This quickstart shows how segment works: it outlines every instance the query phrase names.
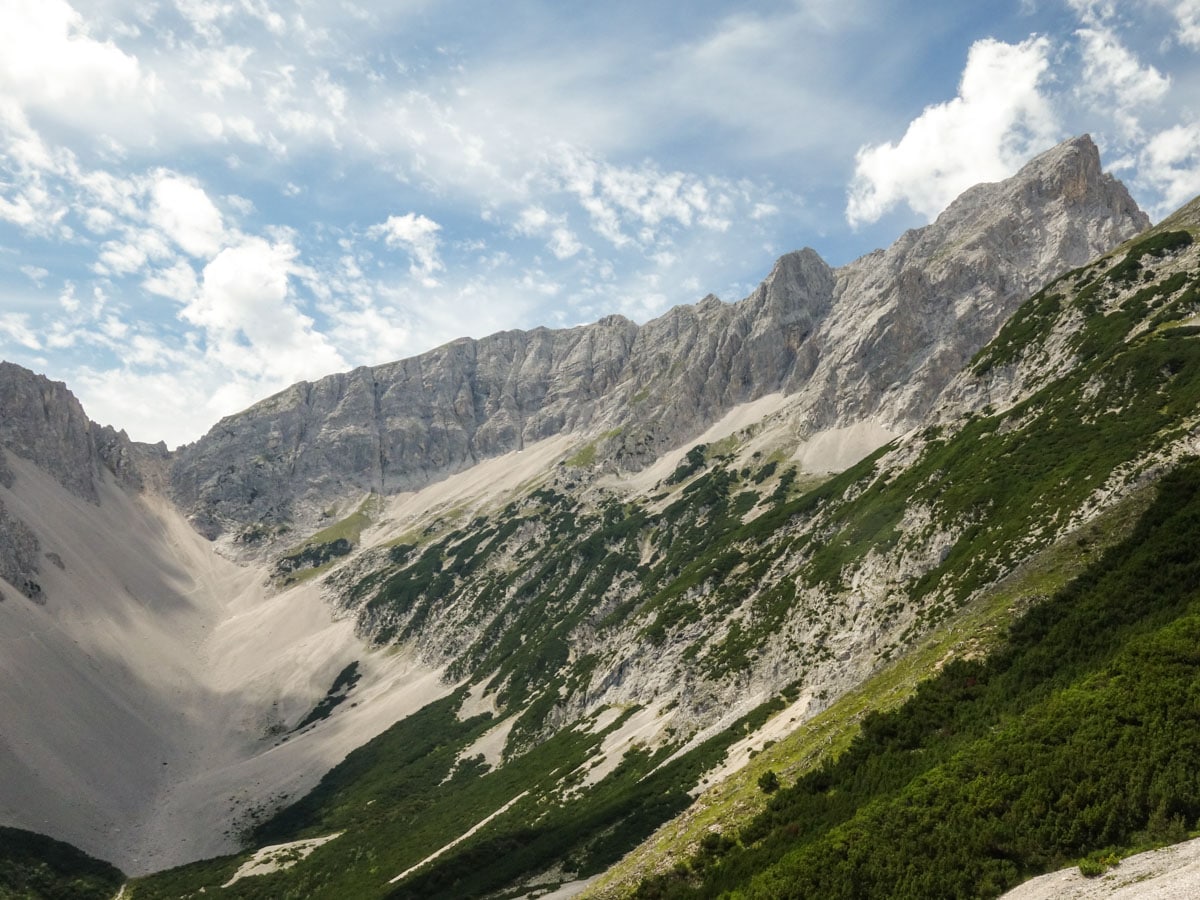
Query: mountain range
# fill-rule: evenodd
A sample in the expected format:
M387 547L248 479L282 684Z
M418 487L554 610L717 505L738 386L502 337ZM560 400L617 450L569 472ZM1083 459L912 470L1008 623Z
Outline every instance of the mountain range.
M1186 634L1199 586L1180 550L1191 538L1200 371L1195 203L1153 228L1085 135L1048 150L1007 181L971 188L929 225L836 270L809 248L783 256L755 292L733 304L711 296L640 325L615 315L585 326L464 338L414 358L298 384L216 424L201 440L169 452L92 423L66 387L11 364L0 364L0 655L0 817L19 852L0 857L0 879L61 867L81 896L102 896L129 875L125 897L183 897L216 890L239 897L540 896L565 883L596 896L992 896L1054 866L1185 837L1200 817L1200 791L1171 773L1186 762L1178 706L1155 712L1144 705L1200 663L1162 655ZM1078 752L1107 764L1085 772L1041 771L1060 756L1033 752L1051 707L1090 736L1101 700L1134 722ZM997 798L948 862L938 822L979 819L979 791ZM1095 799L1078 785L1109 783L1134 754L1146 764L1137 798L1122 785ZM1019 835L1034 807L1057 829L1023 842ZM1103 686L1134 673L1147 690L1107 696ZM904 850L884 861L865 847L874 832ZM902 813L918 801L940 820ZM945 811L964 784L978 789Z

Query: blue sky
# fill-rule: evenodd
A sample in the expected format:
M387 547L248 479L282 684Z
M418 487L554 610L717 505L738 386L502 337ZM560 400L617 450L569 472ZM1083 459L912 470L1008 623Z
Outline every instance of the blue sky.
M641 321L711 292L730 302L748 294L779 254L808 245L838 266L931 219L963 188L1012 174L1027 158L1073 134L1091 132L1105 161L1155 219L1200 192L1200 0L1018 0L986 3L837 0L564 3L407 0L0 0L0 356L69 383L91 416L140 440L193 441L220 418L301 379L412 355L456 337L539 325L572 326L616 311Z

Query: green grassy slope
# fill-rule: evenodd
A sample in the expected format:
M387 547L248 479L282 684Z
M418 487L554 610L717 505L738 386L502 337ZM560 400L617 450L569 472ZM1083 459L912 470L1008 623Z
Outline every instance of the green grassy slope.
M781 792L732 840L694 858L687 867L641 885L638 897L861 897L918 898L994 896L1024 879L1094 853L1133 849L1181 839L1197 828L1200 808L1200 554L1200 464L1192 460L1164 479L1157 500L1130 536L1064 589L1016 621L1004 646L985 660L953 661L897 711L869 716L848 751Z
M741 842L726 840L641 887L640 896L984 896L1076 856L1181 836L1199 825L1189 782L1154 770L1190 756L1195 699L1180 693L1200 672L1175 652L1188 635L1196 575L1177 566L1187 547L1200 546L1195 509L1168 510L1165 494L1134 536L1072 587L1014 627L1012 644L987 662L953 663L894 717L870 717L851 750L770 801L768 811L748 825L744 814L704 818ZM1175 230L1160 228L1093 265L1067 275L1031 299L974 362L978 377L1048 359L1056 342L1069 363L1009 410L973 418L952 433L927 432L915 461L868 484L853 502L834 506L835 537L814 551L815 574L834 584L866 547L904 540L895 530L906 504L923 501L960 530L941 563L913 582L906 598L929 621L954 621L955 610L990 596L987 586L1070 522L1081 506L1106 493L1119 495L1174 464L1200 423L1200 341L1190 324L1200 312L1200 275L1187 216L1176 216ZM1054 635L1059 644L1025 642L1021 629L1064 604L1088 611ZM1165 493L1193 497L1197 473L1191 464L1163 484ZM1131 604L1152 626L1100 608L1106 602ZM665 869L661 850L638 857L643 873ZM1095 549L1082 534L1072 541L1083 563ZM1035 691L1026 673L1041 665L1043 683ZM1173 697L1173 704L1146 707L1156 697ZM1088 647L1085 666L1071 654ZM1142 793L1123 793L1126 779ZM1010 667L996 680L992 667Z
M461 721L456 716L464 690L424 708L346 758L310 795L260 826L252 837L254 847L343 832L290 869L237 881L219 893L228 898L395 898L478 897L513 887L529 876L557 866L586 875L600 872L690 801L686 789L722 756L725 747L779 706L768 705L678 759L666 762L670 750L631 749L614 771L585 793L574 790L585 772L580 768L608 731L621 726L621 717L604 729L567 729L492 772L475 759L455 764L460 752L493 724L488 714ZM250 853L193 864L133 881L126 894L132 900L188 897L215 890L228 882ZM476 834L395 885L391 881L516 799L515 803Z
M115 866L91 857L68 844L38 834L7 827L0 827L0 898L6 900L111 900L125 880L124 876Z

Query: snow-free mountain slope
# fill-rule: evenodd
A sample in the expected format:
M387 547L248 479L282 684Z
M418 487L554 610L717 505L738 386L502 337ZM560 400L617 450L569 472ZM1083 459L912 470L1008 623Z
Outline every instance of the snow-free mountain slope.
M1190 232L1157 229L1057 279L1029 298L962 377L985 382L996 369L1049 357L1048 377L1014 394L1002 409L967 409L918 428L833 478L807 482L782 455L760 454L752 415L779 416L779 394L733 411L733 431L684 452L675 469L653 484L623 483L578 452L496 505L441 506L423 528L381 521L362 532L362 546L325 577L329 594L378 640L447 664L463 686L356 752L314 794L263 824L250 847L339 834L310 857L230 896L470 897L521 893L598 873L706 785L754 755L782 782L755 822L739 819L737 806L673 855L642 856L643 896L709 896L733 890L760 897L801 896L993 896L1022 879L1111 846L1177 839L1200 814L1195 731L1197 529L1200 378L1200 246ZM223 884L253 854L136 882L134 898L176 897ZM865 737L836 763L822 760L861 729ZM912 704L895 709L922 679Z
M1095 146L1083 137L1041 156L1011 180L971 190L930 226L837 271L808 249L785 255L755 293L733 305L711 297L640 326L615 316L578 329L513 332L454 342L420 357L298 385L218 424L206 438L171 455L91 426L64 387L11 368L12 432L2 445L5 575L0 637L24 644L11 665L44 674L25 696L12 681L2 700L22 750L0 758L22 781L2 810L18 825L51 831L136 873L254 845L330 838L291 870L240 879L227 895L461 896L539 875L553 881L600 870L708 784L818 713L977 600L981 591L1123 495L1129 460L1146 454L1157 422L1119 419L1131 430L1087 456L1088 472L1061 470L1055 437L1108 395L1059 395L1036 430L1018 433L1037 413L992 429L981 393L961 388L962 368L983 379L979 352L1029 291L1131 236L1146 223L1119 183L1101 173ZM220 888L246 860L231 857L136 884L134 897ZM1178 244L1152 259L1175 286L1153 302L1181 308L1191 251ZM1109 322L1083 306L1103 269L1095 263L1060 301L1090 322ZM38 712L65 690L72 715L47 725ZM979 464L987 454L1011 456L1005 470ZM65 477L70 449L88 478ZM520 855L502 851L515 834L530 847ZM93 762L77 725L103 749ZM1065 375L1083 356L1062 356Z
M354 636L352 622L336 621L314 584L272 596L262 568L238 566L221 557L161 497L127 493L110 474L95 477L95 501L79 497L35 465L11 453L12 488L0 488L0 502L36 536L40 550L39 604L8 591L0 609L0 720L0 815L6 823L55 835L136 874L236 848L236 826L263 800L307 791L341 756L448 689L435 672L399 655L370 654ZM346 664L359 662L363 703L322 730L278 740L310 710Z
M203 533L240 541L243 552L286 529L316 526L325 510L355 492L392 493L410 489L557 433L594 437L600 460L626 471L641 469L669 449L694 439L730 408L779 391L793 399L787 428L807 438L829 429L869 425L865 433L892 436L913 427L932 407L942 389L1028 294L1057 274L1082 264L1149 225L1120 182L1102 172L1096 146L1084 135L1040 155L1007 181L975 187L953 203L932 225L906 233L897 243L834 272L811 249L785 255L755 293L733 305L709 296L695 306L681 306L640 327L616 315L577 329L503 332L480 340L463 339L408 360L303 383L221 422L203 439L181 450L172 468L173 497Z

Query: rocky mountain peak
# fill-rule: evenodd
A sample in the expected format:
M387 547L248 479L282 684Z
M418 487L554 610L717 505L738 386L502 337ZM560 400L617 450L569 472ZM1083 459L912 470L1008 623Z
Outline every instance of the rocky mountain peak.
M923 419L953 377L1032 291L1062 272L1080 265L1148 227L1149 221L1119 181L1102 171L1096 146L1087 135L1069 140L1036 157L1008 180L975 186L956 199L928 226L908 231L888 250L871 253L837 271L834 306L814 339L820 344L820 361L806 383L789 383L789 389L801 394L796 415L800 428L812 432L851 425L870 417L892 432L903 432Z
M743 302L756 307L760 316L786 323L807 320L811 325L827 313L832 300L836 282L834 270L811 248L806 248L783 255L777 260L770 273L755 292Z
M762 284L743 300L728 305L711 293L694 306L680 306L641 326L617 315L570 330L508 331L478 340L463 338L409 360L335 376L286 392L224 421L208 436L180 453L172 471L172 494L206 535L253 533L316 524L313 517L356 492L409 490L543 438L568 433L594 439L598 464L635 470L700 433L735 406L778 391L790 394L793 420L801 434L872 421L875 435L904 430L925 415L950 380L1035 287L1141 231L1148 222L1120 183L1102 172L1097 148L1085 135L1064 143L1033 160L1011 179L968 190L928 226L905 233L895 244L834 271L810 247L782 256Z

